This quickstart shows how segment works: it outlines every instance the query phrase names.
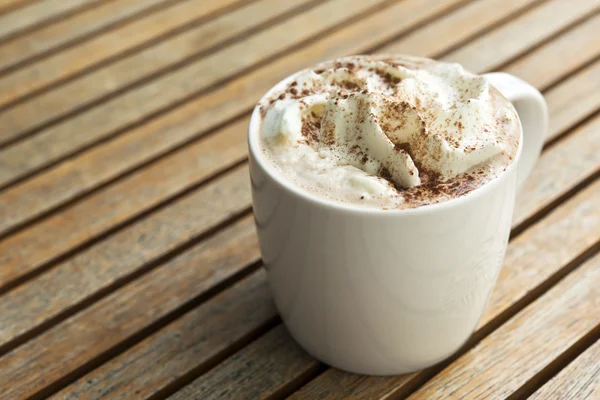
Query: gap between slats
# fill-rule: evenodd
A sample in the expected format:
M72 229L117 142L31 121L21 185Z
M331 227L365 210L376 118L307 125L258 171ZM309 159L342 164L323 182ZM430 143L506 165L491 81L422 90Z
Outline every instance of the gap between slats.
M57 80L0 105L0 112L8 111L12 108L45 93L63 86L76 79L110 65L134 54L139 53L169 39L185 33L198 27L212 19L217 18L258 1L259 0L239 0L238 2L222 7L183 24L114 55L108 57L68 76ZM201 57L218 50L236 41L236 40L228 40L212 46L208 49L191 56L187 59L170 67L158 71L141 80L135 82L117 90L111 94L103 96L85 105L33 128L14 138L0 143L0 150L24 140L39 133L45 129L119 95L134 87L142 85L155 78L173 71L191 62L197 57ZM114 23L95 32L83 36L49 51L40 54L0 71L0 78L12 72L82 43L86 41L133 23L140 19L190 0L165 0L165 2L156 5L125 19ZM329 0L311 0L278 17L284 19L302 12L314 6ZM272 19L249 30L243 34L236 35L237 40L253 33L280 22Z
M0 68L0 78L5 75L36 62L78 45L86 41L134 22L138 19L144 18L152 14L163 10L174 5L188 0L164 0L164 1L133 13L130 15L112 22L95 30L85 33L66 42L49 48L32 55L21 60L16 63ZM207 19L216 17L258 0L241 0L237 3L225 6L214 11L206 16ZM0 107L0 111L11 107L11 105L18 104L36 95L37 94L33 92ZM41 93L47 91L51 85L39 91Z
M591 399L600 397L600 366L597 362L600 358L600 339L571 362L548 382L544 383L545 384L528 399L533 400L543 400L551 398L584 398Z
M493 66L492 70L501 70L510 64L527 54L541 48L551 42L582 24L590 20L600 14L600 8L598 8L592 12L573 21L564 27L558 30L551 35L524 51L516 54L512 57L498 64ZM544 90L559 83L570 75L568 74L564 74L556 79L552 84L544 88Z
M158 70L139 80L130 83L110 93L103 95L39 125L35 126L16 136L0 143L0 150L6 148L38 134L55 125L118 96L132 89L143 85L159 77L169 74L194 62L201 58L218 51L244 38L268 28L279 24L314 7L332 0L307 0L278 16L271 18L248 29L226 40L217 43L198 53L194 53L174 64ZM77 79L118 62L130 56L138 54L161 43L185 34L216 18L224 16L230 12L252 4L259 0L243 0L238 3L227 6L185 23L134 46L104 59L70 75L52 82L4 104L0 104L0 112L10 111L10 109L47 92L61 87ZM170 0L169 7L189 0ZM0 77L5 74L0 71ZM400 0L387 0L391 2ZM111 32L111 29L104 32Z
M592 330L561 354L552 362L536 374L515 392L505 399L510 400L527 399L536 391L557 375L578 357L597 342L600 338L600 324Z
M5 6L1 8L0 9L0 15L8 14L9 13L15 11L31 4L37 1L42 1L40 0L17 0L13 3Z
M99 235L75 247L44 265L41 270L36 269L31 271L10 282L6 285L0 287L0 296L21 285L51 268L64 262L85 249L108 238L117 232L129 226L166 207L189 194L219 179L247 163L247 159L244 158L221 169L172 196L158 203L132 218L115 225ZM228 218L216 228L209 231L210 233L201 235L199 241L207 237L236 221L237 219L250 212L250 205L245 211L233 218ZM8 344L0 346L0 355L4 353L9 349L15 347L15 344L6 343ZM188 245L184 244L185 247L194 245L196 241L192 240ZM29 339L23 338L14 343L21 343ZM67 312L67 316L73 314Z
M103 0L97 0L83 5L79 7L76 7L45 19L35 22L28 26L18 29L0 37L0 43L3 43L25 35L57 22L65 18L71 17L99 6ZM28 2L10 10L10 12L19 11L26 7L41 3L45 0L35 0L37 1ZM3 14L7 15L8 13Z

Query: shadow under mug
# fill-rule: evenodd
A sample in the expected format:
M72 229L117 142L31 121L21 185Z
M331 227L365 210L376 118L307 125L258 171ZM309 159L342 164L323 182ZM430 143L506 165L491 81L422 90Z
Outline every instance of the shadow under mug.
M506 251L517 188L530 172L539 156L547 129L547 107L543 96L532 86L507 73L494 73L483 75L516 107L523 131L516 159L500 176L461 197L437 204L402 210L381 210L334 202L312 194L292 184L269 164L259 147L261 115L257 107L252 114L249 129L249 151L253 206L261 253L275 303L286 326L297 342L314 357L332 366L355 373L374 375L389 375L407 373L434 365L456 352L466 341L475 329L494 285ZM298 74L294 74L273 87L265 96L287 85Z

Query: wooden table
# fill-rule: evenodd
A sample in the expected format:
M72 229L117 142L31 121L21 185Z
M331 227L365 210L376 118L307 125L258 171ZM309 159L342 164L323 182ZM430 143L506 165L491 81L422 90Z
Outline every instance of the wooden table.
M0 0L0 399L42 398L179 399L337 398L486 399L523 398L545 399L600 398L600 46L600 0L76 0ZM460 62L474 72L505 70L530 82L545 93L551 113L550 134L540 161L518 199L512 237L501 274L481 323L471 341L452 361L411 375L385 378L355 376L326 367L305 354L290 338L277 315L265 283L251 215L245 135L250 109L263 92L285 75L323 59L370 52L407 53Z

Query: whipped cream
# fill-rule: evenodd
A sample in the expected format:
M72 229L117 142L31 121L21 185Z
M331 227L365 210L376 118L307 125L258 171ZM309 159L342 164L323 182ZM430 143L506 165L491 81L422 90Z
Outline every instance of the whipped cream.
M511 104L482 77L468 72L458 65L411 57L393 58L359 56L335 60L301 72L286 87L260 102L263 118L261 130L263 147L275 166L289 179L307 189L333 199L361 204L396 207L409 207L436 202L461 195L498 175L512 162L518 146L520 127L516 113Z

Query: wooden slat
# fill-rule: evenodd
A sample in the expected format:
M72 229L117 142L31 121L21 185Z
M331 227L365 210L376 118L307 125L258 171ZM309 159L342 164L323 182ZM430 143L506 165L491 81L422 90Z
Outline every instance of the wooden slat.
M142 12L157 8L156 5L162 4L171 0L148 0L141 2L137 0L113 0L115 1L102 2L99 6L35 31L31 33L0 44L0 73L16 65L32 58L49 52L57 48L90 35L136 16Z
M35 28L35 26L56 20L78 10L99 4L103 0L42 0L18 9L12 12L0 16L0 40L16 35L30 29Z
M56 81L63 80L96 64L103 60L113 57L137 47L147 42L174 32L179 28L200 19L225 6L241 2L238 0L212 1L189 0L177 2L172 6L96 37L37 62L26 66L0 78L0 105L4 105L22 96L40 89ZM0 133L0 144L14 136L19 127L7 118L3 123L6 127L6 131Z
M516 75L539 88L545 88L563 75L567 71L573 70L596 58L600 55L600 39L597 35L600 30L600 15L597 15L554 40L550 46L546 46L541 50L536 52L534 57L526 57L513 63L502 71ZM556 60L559 55L561 62L549 62L549 60Z
M166 195L173 195L190 187L194 184L238 161L243 160L246 155L245 133L249 120L246 118L241 121L229 126L220 133L185 148L93 195L81 202L48 219L33 229L27 230L15 235L0 243L0 287L47 262L55 256L73 248L135 214L156 205ZM115 153L111 159L116 160L122 155Z
M581 400L585 399L592 400L600 398L600 340L599 340L578 357L555 377L532 395L529 399L534 400L563 399L577 399Z
M136 119L170 105L176 100L202 90L233 74L238 73L266 58L273 57L299 41L306 40L315 35L373 7L390 0L370 0L366 1L352 0L343 1L343 8L341 0L331 0L317 5L312 9L242 40L206 57L195 63L189 64L140 87L136 88L50 129L41 137L54 137L56 130L65 129L65 124L76 125L100 118L100 113L106 118L116 118L115 122L102 128L114 129L122 123ZM4 90L12 94L16 90L21 90L33 80L27 76L24 81L16 76L27 73L37 77L42 66L35 65L30 68L25 68L0 80L0 89L8 85ZM18 119L14 120L7 113L8 131L3 138L14 138L15 134L20 134L22 128ZM100 138L88 132L87 144L91 140ZM102 35L98 40L107 41L110 35ZM62 52L57 57L63 57L69 52ZM164 19L166 12L158 13ZM81 140L76 140L76 144L81 144Z
M562 29L566 28L575 21L585 17L600 9L600 5L597 0L576 0L566 2L562 0L552 0L488 33L469 45L455 51L441 58L445 61L461 63L467 69L477 73L494 69L504 63L507 58L518 56L531 47L543 41Z
M511 309L518 307L545 282L571 268L569 263L600 241L600 210L597 206L600 182L597 183L562 205L547 217L520 235L509 244L504 263L483 316L479 324L477 332L487 329L496 320ZM355 399L372 399L387 396L403 396L413 383L427 375L427 371L387 378L377 377L365 377L345 373L335 369L329 369L298 392L296 398L309 399L340 399L350 395Z
M350 25L323 40L305 48L301 51L274 63L229 84L222 90L217 91L136 129L129 133L54 168L49 172L3 193L0 197L0 232L21 223L29 217L38 214L82 193L126 170L187 141L227 119L252 106L262 91L266 91L285 71L293 72L307 62L320 60L329 55L338 56L345 53L360 52L396 34L444 9L430 6L441 3L434 0L424 3L420 0L406 0L393 7L375 14L360 23ZM12 147L0 155L0 175L8 169L7 164L11 154L20 159L19 164L24 164L46 152L39 152L26 145ZM412 16L400 24L394 15L398 14ZM70 141L51 142L48 146L60 146ZM5 204L11 204L11 213L3 212ZM44 193L38 199L37 193Z
M220 364L191 385L184 388L169 398L173 400L196 399L210 400L223 399L239 399L243 398L257 400L261 399L282 398L284 394L295 381L301 382L303 376L314 372L319 365L295 343L283 326L279 326L225 361Z
M193 238L203 235L220 226L224 221L249 209L250 198L247 165L227 174L221 179L182 197L175 202L87 249L47 272L3 295L0 304L0 348L20 338L34 327L48 323L59 315L102 291L145 269L149 268L148 264L189 242ZM116 197L112 202L127 201L125 197Z
M410 400L425 399L429 400L446 399L449 395L460 399L467 395L471 398L504 399L516 392L539 373L543 375L543 369L548 367L559 357L569 352L569 348L573 346L594 330L600 334L600 254L587 262L543 296L494 332L475 347L459 358L417 392L410 396ZM600 183L590 189L591 195L600 198Z
M24 6L28 1L33 1L31 0L0 0L0 13L5 13L19 8Z
M580 121L599 109L600 103L600 62L596 62L579 73L569 78L560 85L554 88L545 94L548 103L555 105L552 113L550 113L550 126L549 139L553 139L565 132L572 123L573 118Z
M482 325L487 324L525 296L543 282L563 269L568 269L569 263L600 239L600 211L594 205L595 197L579 196L561 207L523 234L510 244L506 260L491 302L492 311L485 314ZM250 379L243 374L238 381L232 381L226 386L243 388L248 384L248 390L275 390L299 379L317 368L318 363L297 350L297 345L288 339L287 334L282 332L272 339L257 342L230 359L224 367L218 367L206 376L198 378L185 393L202 393L227 377L230 371L247 370L245 354L253 354L253 365L247 373L253 376L252 371L264 370L266 374L272 366L273 351L261 351L262 344L276 342L280 353L288 354L286 362L277 363L280 370L292 366L285 374L272 376L273 387L269 389L264 385L260 386L260 379ZM161 340L159 336L149 338L133 350L126 352L84 377L61 393L65 396L70 393L93 393L94 388L105 386L127 387L131 390L141 389L146 383L145 373L122 376L114 371L121 371L127 366L135 372L133 365L154 365L156 361L165 357L182 360L179 369L174 366L162 373L164 379L168 379L169 374L185 375L194 374L193 365L187 364L187 358L175 351L170 354L148 350L155 348ZM330 379L326 388L340 398L351 393L356 396L355 388L365 395L361 398L371 399L380 394L376 389L393 388L398 383L388 378L369 378L340 373L334 369L324 373ZM324 398L324 391L316 391L313 398ZM151 379L156 379L160 372L154 372ZM315 391L314 383L308 386Z
M516 0L477 0L462 7L443 18L432 22L407 36L394 41L378 49L377 53L390 54L406 54L427 57L438 58L444 53L461 43L481 36L481 32L487 30L511 16L526 12L530 7L538 6L541 2L537 0L520 1Z
M600 172L600 116L576 130L566 138L548 150L541 158L519 193L512 224L517 225L522 223L536 212L544 208L573 189L583 180Z
M31 100L0 113L0 124L4 124L17 135L21 132L25 132L35 127L40 126L108 96L160 72L164 72L190 58L235 38L247 37L249 30L256 29L270 21L282 20L284 15L314 2L314 0L299 0L291 2L283 2L275 0L258 0L258 1L208 21L151 47L118 60L106 66L67 83L54 90L41 94ZM164 13L160 11L155 18Z
M76 369L94 357L106 358L122 339L132 336L136 332L130 328L139 324L139 320L159 321L163 314L160 308L141 314L137 308L133 314L131 305L141 301L159 304L154 298L159 297L167 304L171 303L170 298L155 290L160 289L180 299L177 288L160 282L172 282L177 273L182 273L193 282L204 283L188 271L198 267L192 257L187 265L180 265L176 274L169 274L169 267L163 270L159 279L142 278L131 285L126 293L119 292L119 306L131 312L119 312L114 306L113 294L83 313L102 318L94 320L78 318L69 320L58 330L50 330L38 339L1 358L3 367L0 373L0 399L15 399L38 393L39 398L53 391L52 382L68 373L76 373ZM231 352L230 348L237 342L243 342L260 332L262 326L277 314L268 291L263 272L259 271L223 293L213 298L166 327L155 338L153 351L168 356L151 364L132 364L121 369L118 375L129 376L142 373L146 381L135 387L107 385L106 382L90 380L88 384L94 390L88 392L84 387L73 397L82 398L83 394L107 398L145 398L161 390L160 381L151 377L159 375L164 385L177 379L176 372L164 374L172 368L172 364L192 364L207 369L219 359ZM201 292L201 287L189 287L187 295L191 297ZM89 337L91 346L83 340L73 344L73 338L82 338ZM182 358L168 358L173 351L182 353ZM186 287L186 281L175 282L182 287ZM115 310L122 317L115 320ZM20 379L13 374L20 372ZM27 373L36 370L35 374Z
M73 247L79 245L92 237L146 209L217 171L243 159L246 147L244 139L247 119L244 119L217 132L208 139L175 153L151 167L98 193L36 226L0 242L0 261L5 267L0 273L0 286L30 272ZM101 174L123 161L131 158L149 148L161 138L173 138L182 131L182 125L175 125L173 130L156 130L156 138L126 136L114 146L99 149L56 169L53 174L51 183L46 179L35 180L8 193L21 193L17 195L0 197L0 204L10 205L11 216L18 216L19 212L28 213L40 206L51 202L53 195L64 196L93 180L94 176L88 172L82 176L81 170ZM533 195L534 190L527 191L533 194L524 197L536 200L523 207L523 211L532 212L540 209L537 204L546 205L586 177L597 167L587 151L580 160L569 168L557 171L557 175L565 178L553 183L543 179L539 181L541 185L548 185L543 197ZM551 116L562 107L562 97L553 96L549 100ZM599 106L594 103L586 104L586 97L582 97L580 105L576 97L573 107L583 110ZM580 115L574 112L569 121L570 125L578 122ZM146 187L145 182L152 182L152 188L140 192L139 187ZM116 203L110 199L127 197L128 201ZM555 88L565 96L569 93L560 85ZM587 148L593 151L596 141L592 140ZM189 126L190 132L195 128L191 120ZM551 157L548 162L552 164L556 159ZM575 146L582 140L574 140ZM572 86L570 79L566 84ZM586 132L594 131L586 128Z

